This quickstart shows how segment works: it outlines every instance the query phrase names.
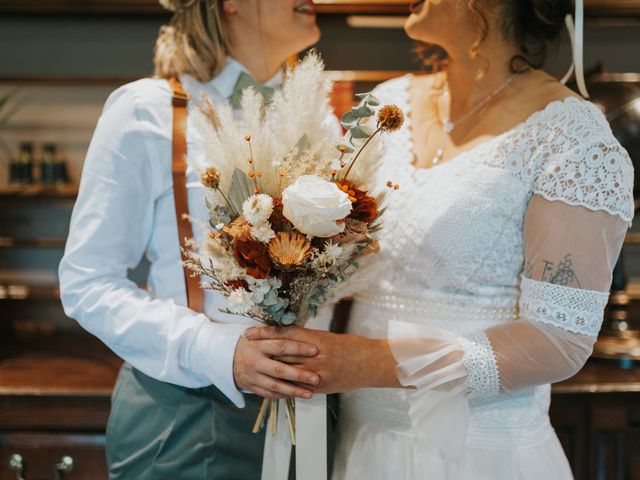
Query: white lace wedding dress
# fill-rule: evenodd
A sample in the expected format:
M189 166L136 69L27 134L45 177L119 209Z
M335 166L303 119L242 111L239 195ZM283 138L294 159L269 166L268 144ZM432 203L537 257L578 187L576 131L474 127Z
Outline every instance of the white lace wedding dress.
M349 327L351 333L390 339L401 382L412 389L364 389L344 395L334 480L459 480L560 480L572 478L571 470L548 418L550 384L577 373L589 355L600 327L613 269L627 228L633 218L633 169L628 155L613 136L603 114L593 104L572 97L552 103L512 129L440 165L424 170L414 168L409 121L398 134L388 136L387 162L380 176L401 184L390 200L377 263L382 262L385 274L356 296ZM410 76L383 83L375 93L384 103L394 103L410 114L409 94Z

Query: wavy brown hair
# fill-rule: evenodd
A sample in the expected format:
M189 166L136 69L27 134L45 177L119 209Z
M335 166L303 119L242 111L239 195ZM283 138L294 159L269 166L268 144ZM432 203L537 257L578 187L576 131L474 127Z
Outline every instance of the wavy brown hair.
M154 63L155 67L154 76L165 78L186 73L192 75L201 82L206 82L213 78L222 69L229 45L226 37L223 13L223 0L164 0L163 6L171 9L174 13L170 23L162 27L155 46Z

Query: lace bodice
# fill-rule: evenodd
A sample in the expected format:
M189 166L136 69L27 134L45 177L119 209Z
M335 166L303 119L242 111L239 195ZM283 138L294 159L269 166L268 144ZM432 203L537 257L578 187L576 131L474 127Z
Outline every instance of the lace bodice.
M424 297L425 290L429 296L454 295L458 302L500 307L516 305L523 266L523 222L526 209L532 195L537 194L547 199L604 211L630 222L633 216L632 184L633 172L628 155L613 136L604 116L593 104L572 97L552 103L512 129L442 164L429 169L414 169L409 94L409 75L385 83L374 92L385 103L395 103L407 113L407 121L399 133L386 137L388 161L381 173L381 182L386 178L400 184L400 190L395 192L385 215L386 224L382 238L381 256L390 264L390 276L377 283L369 295L400 294L404 297Z

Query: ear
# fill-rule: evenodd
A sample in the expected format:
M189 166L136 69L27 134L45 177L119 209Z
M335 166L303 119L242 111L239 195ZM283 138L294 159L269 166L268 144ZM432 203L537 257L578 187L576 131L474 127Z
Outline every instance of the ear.
M225 14L229 15L233 15L237 13L238 9L238 0L224 0L223 3L223 10Z

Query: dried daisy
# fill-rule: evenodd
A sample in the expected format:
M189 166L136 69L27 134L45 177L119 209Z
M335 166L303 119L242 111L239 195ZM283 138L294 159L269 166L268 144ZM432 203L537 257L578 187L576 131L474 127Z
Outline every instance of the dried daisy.
M385 105L378 111L377 118L378 125L383 131L392 132L401 128L404 122L404 114L402 110L395 105Z
M303 264L311 256L311 245L306 236L297 232L278 232L275 237L269 243L268 248L268 252L274 264L279 268L286 271L290 271Z
M269 195L263 194L258 194L250 196L243 204L242 212L245 219L253 226L259 226L267 221L272 214L274 209L273 199Z

